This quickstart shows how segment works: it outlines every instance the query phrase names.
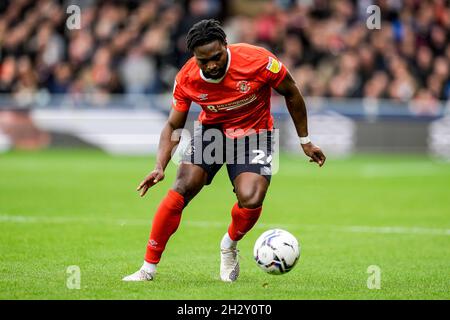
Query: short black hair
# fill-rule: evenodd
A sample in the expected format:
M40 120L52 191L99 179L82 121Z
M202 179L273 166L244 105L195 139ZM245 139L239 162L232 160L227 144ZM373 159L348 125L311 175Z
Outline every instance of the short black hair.
M187 48L191 53L197 47L210 43L217 40L226 46L226 35L221 26L219 21L212 19L207 20L203 20L197 23L189 30L186 41L187 41Z

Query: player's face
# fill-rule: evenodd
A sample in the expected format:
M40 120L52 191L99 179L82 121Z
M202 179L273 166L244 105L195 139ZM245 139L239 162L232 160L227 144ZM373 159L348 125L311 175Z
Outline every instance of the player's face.
M228 58L226 45L223 44L219 41L215 41L204 45L199 46L194 49L194 55L196 59L197 63L199 67L207 78L215 79L219 79L224 75L226 71L226 67Z

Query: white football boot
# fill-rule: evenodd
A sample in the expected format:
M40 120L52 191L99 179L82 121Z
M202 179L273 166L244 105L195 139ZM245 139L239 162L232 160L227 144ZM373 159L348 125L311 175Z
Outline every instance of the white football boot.
M136 272L123 278L122 280L125 281L129 282L136 281L150 281L154 279L156 272L151 273L146 271L142 269L141 269Z
M221 249L221 255L220 276L222 281L227 282L232 282L236 281L239 275L240 270L238 258L238 251L235 247L230 249Z

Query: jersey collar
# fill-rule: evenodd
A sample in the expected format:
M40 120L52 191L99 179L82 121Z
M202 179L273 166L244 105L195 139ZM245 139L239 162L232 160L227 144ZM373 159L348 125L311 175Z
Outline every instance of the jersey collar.
M209 83L220 83L226 75L228 71L231 61L231 53L228 47L227 50L228 59L227 63L226 70L224 74L221 78L217 79L214 79L206 78L201 69L200 70L200 75L203 80Z

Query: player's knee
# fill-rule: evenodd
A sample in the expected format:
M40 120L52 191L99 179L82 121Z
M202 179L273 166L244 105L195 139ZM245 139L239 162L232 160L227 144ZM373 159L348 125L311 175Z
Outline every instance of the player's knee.
M261 207L263 203L265 196L265 192L261 191L253 192L249 191L245 191L243 192L239 192L238 195L238 199L241 206L242 207L249 209L253 209Z
M173 189L173 190L177 192L183 196L185 200L185 205L187 205L189 201L191 201L200 190L202 186L202 185L197 183L194 181L192 181L184 179L177 179L174 184Z
M180 194L186 199L187 199L189 194L191 193L189 184L185 181L178 179L177 179L174 184L173 186L173 190Z
M176 180L172 188L175 191L180 194L181 194L184 198L187 192L186 185L181 182L177 180Z

